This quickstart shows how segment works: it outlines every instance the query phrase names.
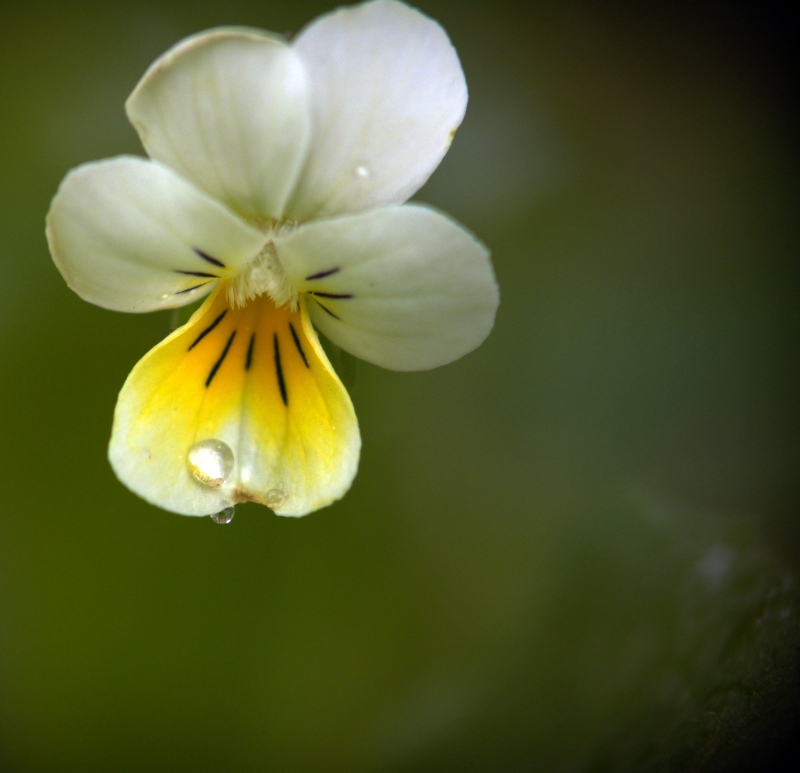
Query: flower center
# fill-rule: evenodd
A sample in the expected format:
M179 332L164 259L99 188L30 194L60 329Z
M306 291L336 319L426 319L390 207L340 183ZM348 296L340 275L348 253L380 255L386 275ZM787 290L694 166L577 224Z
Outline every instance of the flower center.
M275 221L251 222L268 237L263 247L237 275L228 281L227 291L229 304L234 308L244 306L249 301L261 295L267 294L279 309L287 304L291 310L297 309L298 292L286 275L274 243L274 238L285 235L296 229L297 223L290 221L279 222Z

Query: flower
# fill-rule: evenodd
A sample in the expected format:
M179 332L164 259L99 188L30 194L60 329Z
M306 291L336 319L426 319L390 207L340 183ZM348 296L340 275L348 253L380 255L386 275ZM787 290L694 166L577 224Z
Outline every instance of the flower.
M123 385L115 411L108 457L119 479L144 500L186 516L215 514L241 501L258 501L282 515L302 516L344 496L356 474L361 442L352 402L320 345L312 323L339 347L365 360L396 370L428 369L454 360L480 345L492 327L499 297L486 248L461 226L427 206L405 203L440 163L464 114L468 94L459 59L438 23L396 0L376 0L321 16L290 42L254 29L218 28L183 40L151 65L125 105L150 159L122 156L80 166L65 176L47 215L47 238L54 261L70 287L87 301L118 311L139 312L178 307L209 296L188 321L142 358Z

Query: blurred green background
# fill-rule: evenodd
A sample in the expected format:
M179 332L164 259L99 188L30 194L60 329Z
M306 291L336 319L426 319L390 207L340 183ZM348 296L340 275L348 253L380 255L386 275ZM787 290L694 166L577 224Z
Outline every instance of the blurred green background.
M184 35L220 24L245 24L289 33L332 6L326 2L250 1L97 2L4 4L0 91L0 262L0 415L4 513L0 552L0 768L4 771L662 771L788 770L798 712L798 470L800 458L796 105L791 100L789 20L768 5L602 3L421 0L418 6L445 25L461 57L472 96L466 119L447 158L418 198L452 213L490 245L503 296L496 326L485 346L453 365L429 372L400 375L357 362L347 375L365 439L360 474L344 501L298 522L243 505L230 526L164 513L137 499L113 478L105 453L116 394L134 363L169 330L169 314L119 315L85 304L68 290L49 259L42 226L49 201L68 168L89 160L140 150L122 103L151 61Z

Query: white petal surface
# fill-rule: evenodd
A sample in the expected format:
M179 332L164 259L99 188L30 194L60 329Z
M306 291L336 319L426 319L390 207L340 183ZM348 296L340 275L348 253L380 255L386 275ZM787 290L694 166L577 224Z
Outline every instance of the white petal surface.
M403 4L389 0L380 0L336 11L317 20L300 34L294 45L307 67L312 94L313 136L306 165L287 212L293 219L302 220L365 210L384 205L402 203L421 187L442 159L465 112L468 93L459 60L444 30L434 21Z
M354 355L384 367L399 370L415 370L435 367L457 359L478 346L491 331L498 302L498 291L486 248L462 227L441 214L423 206L405 205L324 221L310 223L274 243L286 273L298 289L311 297L308 304L313 322L329 339Z
M120 157L79 166L67 175L53 200L47 219L47 237L54 262L72 289L88 302L119 311L142 312L185 305L210 291L219 277L231 276L263 247L264 236L166 167L141 158Z
M287 197L294 185L307 148L310 126L309 102L305 70L297 54L283 41L256 30L223 28L191 37L174 47L153 64L126 102L127 113L149 155L165 163L247 218L281 218Z

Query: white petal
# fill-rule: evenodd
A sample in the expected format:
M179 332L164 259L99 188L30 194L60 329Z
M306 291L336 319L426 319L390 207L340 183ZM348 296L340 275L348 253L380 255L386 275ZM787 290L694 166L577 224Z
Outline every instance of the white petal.
M305 70L297 54L283 41L256 30L222 28L188 38L170 50L152 65L126 102L127 113L149 155L165 163L247 218L280 218L306 152L310 128L310 112Z
M464 115L467 99L466 85L458 57L443 29L434 21L403 4L389 0L378 0L323 16L302 32L294 45L306 64L312 91L313 137L306 166L288 211L292 218L303 220L365 210L384 205L402 203L421 187L443 158Z
M218 203L159 163L133 157L119 157L81 166L68 173L53 200L47 219L47 237L54 261L70 287L87 301L114 310L137 312L181 306L209 292L219 277L232 276L263 247L264 237Z
M459 225L436 211L417 205L406 205L308 224L274 243L287 274L299 291L310 295L309 308L314 324L337 345L363 359L396 370L428 369L455 360L478 346L491 331L498 302L498 291L486 248Z
M357 470L360 447L358 424L348 394L330 366L302 305L298 312L277 308L265 295L242 307L230 308L224 285L193 316L189 322L144 356L131 373L119 395L108 456L120 480L146 500L162 508L188 515L208 515L245 500L263 503L281 515L300 516L325 506L345 494ZM206 450L196 457L197 448Z

